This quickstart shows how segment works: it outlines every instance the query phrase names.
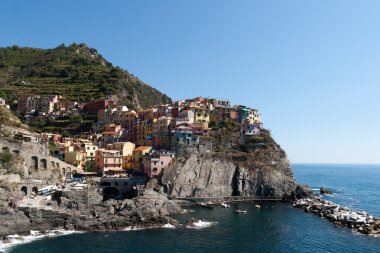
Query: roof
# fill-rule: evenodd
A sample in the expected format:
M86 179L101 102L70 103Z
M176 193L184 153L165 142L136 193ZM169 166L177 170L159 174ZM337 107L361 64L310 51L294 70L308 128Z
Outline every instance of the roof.
M102 132L102 134L107 134L114 135L118 134L116 132L106 131L107 132Z
M102 149L98 149L97 151L105 153L112 153L121 152L118 150L112 150Z
M149 146L141 146L139 147L134 149L134 151L143 151L147 149L151 149L153 147Z

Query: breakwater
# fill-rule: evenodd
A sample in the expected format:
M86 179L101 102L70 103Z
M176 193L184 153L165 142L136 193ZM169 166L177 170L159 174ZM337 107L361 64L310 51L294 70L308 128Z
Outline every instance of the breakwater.
M354 230L361 233L366 234L380 236L380 220L370 215L366 212L362 212L354 211L346 207L341 206L330 201L325 200L320 197L315 197L311 198L307 198L298 200L293 203L293 207L302 209L306 212L310 212L339 226L343 226Z

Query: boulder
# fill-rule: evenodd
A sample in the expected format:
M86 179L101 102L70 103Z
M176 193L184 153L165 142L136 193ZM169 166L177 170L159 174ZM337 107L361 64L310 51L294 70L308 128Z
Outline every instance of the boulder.
M331 194L329 195L334 194L332 192L327 189L323 187L321 187L320 190L320 194Z

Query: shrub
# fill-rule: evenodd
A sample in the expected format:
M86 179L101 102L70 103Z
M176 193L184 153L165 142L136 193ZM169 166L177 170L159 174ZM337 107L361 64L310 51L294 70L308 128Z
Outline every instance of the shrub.
M0 153L0 161L2 161L4 163L9 163L11 162L13 157L11 153L7 152L4 152Z

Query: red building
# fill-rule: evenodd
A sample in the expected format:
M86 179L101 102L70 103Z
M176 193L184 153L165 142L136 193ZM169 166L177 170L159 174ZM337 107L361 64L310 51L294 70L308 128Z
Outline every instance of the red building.
M106 99L95 99L97 100L93 100L85 104L85 105L83 108L84 111L90 114L97 114L98 112L98 110L107 108L110 104L110 101Z

